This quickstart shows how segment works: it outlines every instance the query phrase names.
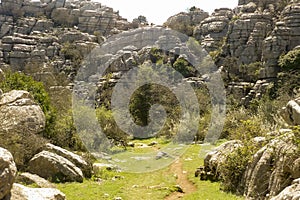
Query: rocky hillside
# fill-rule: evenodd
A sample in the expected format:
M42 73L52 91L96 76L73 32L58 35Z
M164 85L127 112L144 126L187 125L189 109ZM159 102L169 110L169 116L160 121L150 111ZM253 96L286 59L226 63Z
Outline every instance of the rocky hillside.
M228 84L228 91L239 98L244 97L244 101L248 102L254 97L258 97L264 92L268 84L276 79L279 69L278 64L278 60L280 56L292 50L298 46L300 42L299 27L299 18L300 6L299 1L295 0L285 1L281 0L275 1L242 1L240 0L238 6L233 10L225 8L216 9L214 13L210 16L203 11L195 9L191 9L189 13L180 13L169 18L165 25L174 29L195 37L206 49L219 66L224 66L225 71ZM245 91L243 89L245 86L250 89Z

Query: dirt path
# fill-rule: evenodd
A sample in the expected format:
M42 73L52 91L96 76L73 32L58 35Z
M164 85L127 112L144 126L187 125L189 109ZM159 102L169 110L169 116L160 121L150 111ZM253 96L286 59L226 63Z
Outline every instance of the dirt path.
M182 198L185 195L196 191L196 189L195 185L190 182L187 177L187 173L184 173L182 165L182 161L178 160L171 165L170 170L173 173L177 175L177 184L180 185L183 190L184 193L175 192L166 197L165 200L173 200Z

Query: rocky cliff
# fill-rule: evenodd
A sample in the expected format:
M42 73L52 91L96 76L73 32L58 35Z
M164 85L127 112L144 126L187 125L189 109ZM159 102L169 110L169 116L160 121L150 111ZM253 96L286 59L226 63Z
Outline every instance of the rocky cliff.
M53 90L58 90L56 86L65 86L73 80L82 58L96 46L110 36L139 26L136 22L130 23L111 8L96 2L80 0L45 0L39 1L3 0L0 5L0 68L10 68L14 71L23 71L46 83L51 86ZM235 9L220 8L210 15L201 9L193 7L187 12L182 12L169 18L164 25L194 37L200 42L216 61L218 66L224 66L224 72L228 80L228 91L249 102L253 97L260 96L264 91L265 86L277 76L279 56L293 49L299 45L299 22L300 4L297 0L259 1L240 1ZM57 76L62 73L68 81L63 81ZM247 85L247 90L242 89Z

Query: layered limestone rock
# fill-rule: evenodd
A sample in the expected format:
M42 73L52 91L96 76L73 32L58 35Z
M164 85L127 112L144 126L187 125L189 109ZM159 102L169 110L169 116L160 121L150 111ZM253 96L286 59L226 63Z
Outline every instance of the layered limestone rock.
M89 163L88 163L80 156L67 150L60 147L54 145L50 143L47 143L45 146L45 150L52 152L67 159L73 163L79 168L81 169L85 177L86 177L90 178L92 173L92 165Z
M97 31L104 35L108 35L120 30L127 30L132 27L130 23L111 8L105 6L100 3L89 1L82 1L76 0L72 1L60 0L44 0L40 1L8 0L3 0L0 5L0 15L8 16L12 16L16 19L23 17L35 17L39 18L44 16L52 20L55 24L67 26L71 27L76 26L82 31L86 32L93 33Z
M244 64L248 64L256 62L261 60L262 51L264 38L266 38L267 34L272 30L273 25L273 21L272 17L270 13L262 13L257 12L253 13L245 13L238 17L230 24L229 28L227 41L229 54L232 57L236 57L239 65Z
M300 3L292 3L284 8L281 14L281 19L283 20L277 22L274 28L271 33L264 41L262 56L262 60L264 61L266 68L262 73L262 77L272 77L276 76L277 69L278 63L278 58L284 53L286 53L294 48L300 44L300 14L299 16L300 10Z
M233 13L231 9L223 8L219 8L221 9L216 9L212 14L212 15L204 19L194 30L193 36L199 41L201 42L201 43L207 51L212 51L216 50L222 46L223 44L224 38L226 37L228 30L229 23L233 16Z

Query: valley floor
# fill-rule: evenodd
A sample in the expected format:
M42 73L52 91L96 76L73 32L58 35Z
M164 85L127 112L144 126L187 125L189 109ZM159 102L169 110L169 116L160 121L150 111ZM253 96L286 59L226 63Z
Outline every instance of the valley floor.
M120 196L122 200L171 200L175 199L194 200L239 200L244 198L220 191L220 184L216 182L202 181L194 177L194 172L196 168L203 164L203 156L213 147L209 145L190 145L181 157L169 166L162 169L151 172L143 173L134 173L122 172L103 170L98 173L99 178L95 177L82 183L73 183L57 184L57 188L66 194L67 199L76 200L84 200L115 199ZM176 186L179 185L183 192Z

